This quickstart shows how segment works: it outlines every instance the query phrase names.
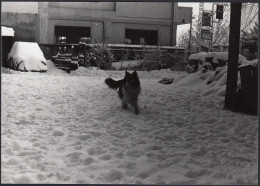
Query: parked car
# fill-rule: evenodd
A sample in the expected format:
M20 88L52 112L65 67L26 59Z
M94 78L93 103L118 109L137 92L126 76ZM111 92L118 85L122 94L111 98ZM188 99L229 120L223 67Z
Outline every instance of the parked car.
M22 71L29 72L27 71L43 72L47 71L47 67L46 60L38 44L34 42L17 42L19 41L15 42L9 54L8 55L7 63L9 68L19 71Z

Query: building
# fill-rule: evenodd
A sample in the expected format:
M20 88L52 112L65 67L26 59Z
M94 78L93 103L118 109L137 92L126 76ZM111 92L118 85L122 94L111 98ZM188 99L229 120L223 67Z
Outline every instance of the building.
M34 41L43 44L56 44L61 36L66 36L66 43L78 43L81 37L87 37L96 42L105 41L112 44L122 44L127 42L133 44L161 45L172 46L176 46L176 39L177 25L190 23L192 15L192 8L182 7L178 7L178 3L174 2L2 2L2 6L1 17L2 25L14 28L15 32L15 40L24 41Z

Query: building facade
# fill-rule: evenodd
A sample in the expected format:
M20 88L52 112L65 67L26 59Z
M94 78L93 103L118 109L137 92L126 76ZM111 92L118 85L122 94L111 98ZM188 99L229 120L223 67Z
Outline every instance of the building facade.
M181 7L175 2L18 2L22 5L20 7L16 2L2 2L1 21L2 25L14 28L15 32L15 40L24 41L34 41L43 44L54 44L60 41L57 39L65 35L67 43L78 43L81 37L91 38L92 42L99 42L104 41L113 44L122 44L127 42L133 44L141 44L175 46L176 42L177 25L190 23L192 15L192 8Z

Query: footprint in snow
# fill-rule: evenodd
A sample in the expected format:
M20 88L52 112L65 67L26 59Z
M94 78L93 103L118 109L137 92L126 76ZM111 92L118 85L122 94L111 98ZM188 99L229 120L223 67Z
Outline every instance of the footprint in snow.
M122 172L114 169L111 169L113 170L109 170L111 171L105 175L105 179L106 183L111 183L115 181L121 180L123 176Z
M91 157L87 157L83 162L83 165L87 166L90 165L96 161Z
M54 131L53 134L53 136L63 136L65 134L61 131Z

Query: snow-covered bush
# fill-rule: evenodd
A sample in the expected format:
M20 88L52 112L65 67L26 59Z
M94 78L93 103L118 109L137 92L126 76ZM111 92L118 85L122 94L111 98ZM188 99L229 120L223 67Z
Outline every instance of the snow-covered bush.
M204 68L200 69L196 72L187 76L179 81L177 85L181 87L187 86L196 88L203 89L203 95L210 95L225 96L226 91L227 75L227 66L221 66L223 67L218 67L214 70L207 70ZM253 60L249 61L245 59L240 59L238 69L246 66L250 65L253 67L257 67L258 63L258 59ZM237 84L237 91L242 90L241 83L240 73L238 73ZM206 61L202 66L207 63Z
M100 43L102 44L98 44L94 45L94 47L90 49L89 57L88 62L89 60L90 66L100 67L98 68L102 69L107 70L112 68L112 62L114 59L114 57L110 50L108 48L106 43Z
M144 52L143 60L142 64L142 68L145 70L152 70L169 68L173 69L174 66L177 61L177 57L173 54L161 49L158 47L157 46L156 50L148 50Z
M204 52L200 52L202 53L191 54L189 57L189 63L186 70L187 70L188 73L193 73L205 67L203 66L208 66L208 69L212 68L214 70L218 67L226 66L228 61L228 52L210 52L206 53ZM239 59L238 64L241 64L242 61L247 59L243 55L239 54ZM204 64L207 63L207 65Z

